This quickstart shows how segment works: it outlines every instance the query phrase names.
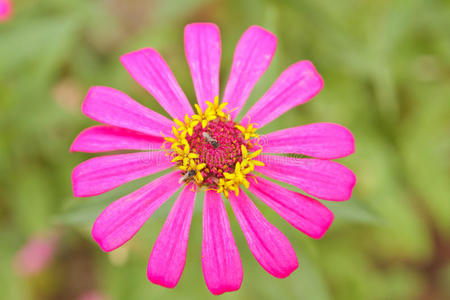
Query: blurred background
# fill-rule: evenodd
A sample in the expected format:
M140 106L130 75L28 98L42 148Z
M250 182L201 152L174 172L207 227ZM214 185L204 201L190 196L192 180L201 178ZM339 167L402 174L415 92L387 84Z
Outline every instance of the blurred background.
M315 122L336 122L348 127L356 136L356 154L339 161L353 169L359 179L352 199L344 203L326 203L335 213L335 222L324 238L315 241L299 232L259 202L255 202L267 218L287 235L297 252L300 268L285 280L272 278L255 261L231 211L229 217L244 266L244 279L241 290L219 297L229 299L450 299L450 36L450 2L443 0L343 0L339 1L295 0L194 0L186 1L152 0L16 0L10 20L0 23L0 299L81 299L85 300L146 299L213 299L204 283L200 262L202 201L198 198L193 218L186 268L178 286L172 290L153 285L146 279L146 266L151 249L171 206L170 200L158 210L132 241L112 253L104 254L89 235L94 219L109 203L149 181L152 177L135 181L101 196L84 199L73 199L70 178L72 167L93 155L68 153L71 142L81 130L96 123L81 114L80 107L88 88L93 85L107 85L123 91L158 112L165 114L153 98L130 77L119 62L120 54L145 47L155 47L166 59L193 104L195 96L183 50L183 28L190 22L206 21L217 23L221 29L223 50L221 81L222 88L228 76L234 48L240 36L250 25L259 24L278 35L278 47L273 63L257 85L247 105L253 104L285 68L299 60L307 59L313 62L325 80L325 88L314 100L291 111L265 128L263 132Z

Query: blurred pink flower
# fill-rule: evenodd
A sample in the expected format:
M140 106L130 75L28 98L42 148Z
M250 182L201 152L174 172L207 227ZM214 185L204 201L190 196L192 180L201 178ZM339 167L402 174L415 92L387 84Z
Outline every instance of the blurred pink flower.
M207 287L214 295L239 289L243 278L241 259L232 234L222 195L229 200L252 253L264 269L275 277L282 278L292 273L298 266L296 254L288 239L264 217L241 187L245 187L299 230L313 238L323 237L333 220L333 213L316 199L287 189L264 178L260 174L288 183L315 197L326 200L343 201L350 198L356 179L352 171L333 160L354 153L354 138L349 130L337 124L317 123L276 131L260 138L256 131L291 109L312 99L323 88L323 80L311 62L300 61L287 68L263 96L245 115L240 122L235 121L256 83L268 67L275 52L277 40L274 34L258 26L252 26L243 35L237 45L229 78L223 96L224 102L219 103L219 75L221 55L221 43L219 30L215 24L198 23L186 26L184 36L186 57L190 68L198 103L194 111L166 62L156 50L148 48L122 55L121 61L134 79L149 91L174 120L169 119L141 105L122 92L106 87L91 87L82 107L83 113L95 120L108 125L94 126L83 131L74 141L70 150L90 153L123 150L140 150L144 152L111 155L93 158L77 166L72 173L74 196L87 197L104 193L130 181L171 168L171 172L109 205L96 220L92 230L93 238L104 251L112 251L130 240L153 213L172 195L184 186L169 215L150 255L147 273L150 282L171 288L177 285L185 265L187 246L196 192L200 189L204 189L203 220L202 267ZM267 154L287 154L298 154L294 157ZM304 155L315 158L299 158L298 155Z
M0 22L9 20L11 16L12 12L12 2L11 4L10 0L0 0Z
M17 274L24 276L28 276L38 274L46 268L53 258L58 246L59 238L59 234L55 233L48 234L42 235L32 237L16 254L14 260L14 268Z
M104 295L99 291L95 290L91 290L86 292L79 297L78 300L108 300L109 298Z

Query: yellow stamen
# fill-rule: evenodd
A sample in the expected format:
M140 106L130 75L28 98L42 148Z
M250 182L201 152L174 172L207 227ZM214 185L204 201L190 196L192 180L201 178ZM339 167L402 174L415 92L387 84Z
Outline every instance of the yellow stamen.
M260 136L254 132L258 129L253 127L253 123L250 123L247 127L247 128L241 125L237 124L235 126L237 129L241 131L244 136L245 140L249 140L253 138L257 138Z

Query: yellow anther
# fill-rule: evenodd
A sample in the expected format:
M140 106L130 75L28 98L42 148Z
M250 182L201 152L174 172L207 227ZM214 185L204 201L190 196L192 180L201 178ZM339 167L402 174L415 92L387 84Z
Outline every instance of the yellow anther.
M199 155L195 153L189 153L188 156L188 158L193 159L195 158L199 158Z
M235 173L238 174L236 173L240 172L241 165L240 162L237 162L235 166Z
M165 137L165 139L164 137L165 141L172 143L177 143L178 140L174 138L170 137Z
M197 183L202 183L204 179L204 178L201 173L202 172L197 172L195 176L194 177Z
M241 125L236 124L235 127L236 128L241 131L244 136L245 139L248 140L259 137L259 135L255 133L257 129L253 127L253 124L249 124L247 127L247 128Z
M245 134L246 128L244 126L237 124L236 123L235 128L236 128L242 132L244 134Z
M202 126L202 128L205 128L209 121L211 121L217 118L217 116L214 109L211 109L211 106L208 105L207 110L206 108L205 112L202 111L198 104L195 104L195 109L196 107L197 114L193 115L192 118L192 119L198 123L201 122Z
M246 179L245 178L242 182L245 187L248 188L249 188L249 181Z
M172 162L176 162L184 159L183 158L182 156L177 156L170 161Z
M248 153L247 149L245 145L241 145L241 150L243 159L247 158L248 154Z
M254 171L254 166L252 165L247 168L243 170L243 172L244 174L248 174L253 171Z
M243 159L241 163L241 164L242 167L246 167L249 163L250 162L246 159Z
M218 96L216 96L213 103L209 101L205 101L208 106L207 111L214 113L217 117L227 118L227 114L222 110L229 104L225 102L221 104L219 104L219 101Z
M184 123L177 119L175 119L173 120L175 124L179 126L178 130L180 130L180 128L184 128L185 127L185 123Z
M253 160L251 161L253 165L258 166L265 166L264 162L262 162L257 160Z
M194 106L196 110L198 115L203 115L203 112L198 104L194 104Z
M184 156L184 152L181 148L177 147L173 148L174 152L181 156Z
M248 159L252 159L258 156L262 151L262 149L260 149L254 152L249 155L248 154Z
M236 177L235 174L225 172L224 174L225 178L231 180L235 178Z
M173 125L172 130L172 131L174 135L179 141L185 139L186 135L186 132L182 132L180 133Z
M185 145L184 143L184 149L183 151L185 155L188 155L190 152L190 146L187 142Z
M229 197L228 186L227 188L225 182L223 178L222 178L220 179L219 180L218 187L216 191L218 193L223 193L227 199Z

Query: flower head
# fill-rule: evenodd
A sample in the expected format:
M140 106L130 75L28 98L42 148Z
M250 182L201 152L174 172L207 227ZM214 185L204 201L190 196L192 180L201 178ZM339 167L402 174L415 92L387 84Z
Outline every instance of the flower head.
M330 160L350 155L354 150L354 138L344 126L328 123L316 123L282 130L260 137L256 131L292 108L312 99L323 87L323 80L309 61L300 61L286 69L264 95L245 115L239 122L236 118L258 80L270 64L276 48L276 36L261 27L252 26L242 36L236 48L229 78L221 101L219 101L219 77L221 46L219 30L214 24L200 23L185 26L185 50L193 81L198 102L193 109L163 58L152 48L143 49L123 55L121 61L134 79L152 94L173 119L168 119L139 104L124 93L107 87L92 87L81 108L86 115L104 124L86 129L74 141L71 151L100 152L120 150L140 150L136 153L118 154L93 158L77 166L72 173L74 196L85 197L101 194L132 180L171 168L171 172L151 182L134 192L117 200L107 207L97 219L92 230L93 237L104 251L114 250L132 238L157 208L181 188L180 193L151 252L147 272L150 282L173 288L179 281L185 264L187 245L196 193L204 192L203 216L202 266L207 287L214 295L239 289L243 275L241 261L230 227L223 199L229 201L254 256L265 270L276 277L286 277L298 267L295 251L285 236L264 218L247 194L254 194L300 231L314 238L321 238L333 221L333 213L312 196L327 200L342 201L350 198L356 179L350 169ZM311 196L283 188L265 177L287 182ZM302 154L312 158L296 158L279 154Z
M12 12L12 2L11 4L10 0L0 0L0 22L6 21L10 19Z
M22 276L31 276L42 272L50 263L54 257L57 250L60 238L60 234L57 232L44 232L30 238L20 250L16 254L14 258L14 268L17 273Z

